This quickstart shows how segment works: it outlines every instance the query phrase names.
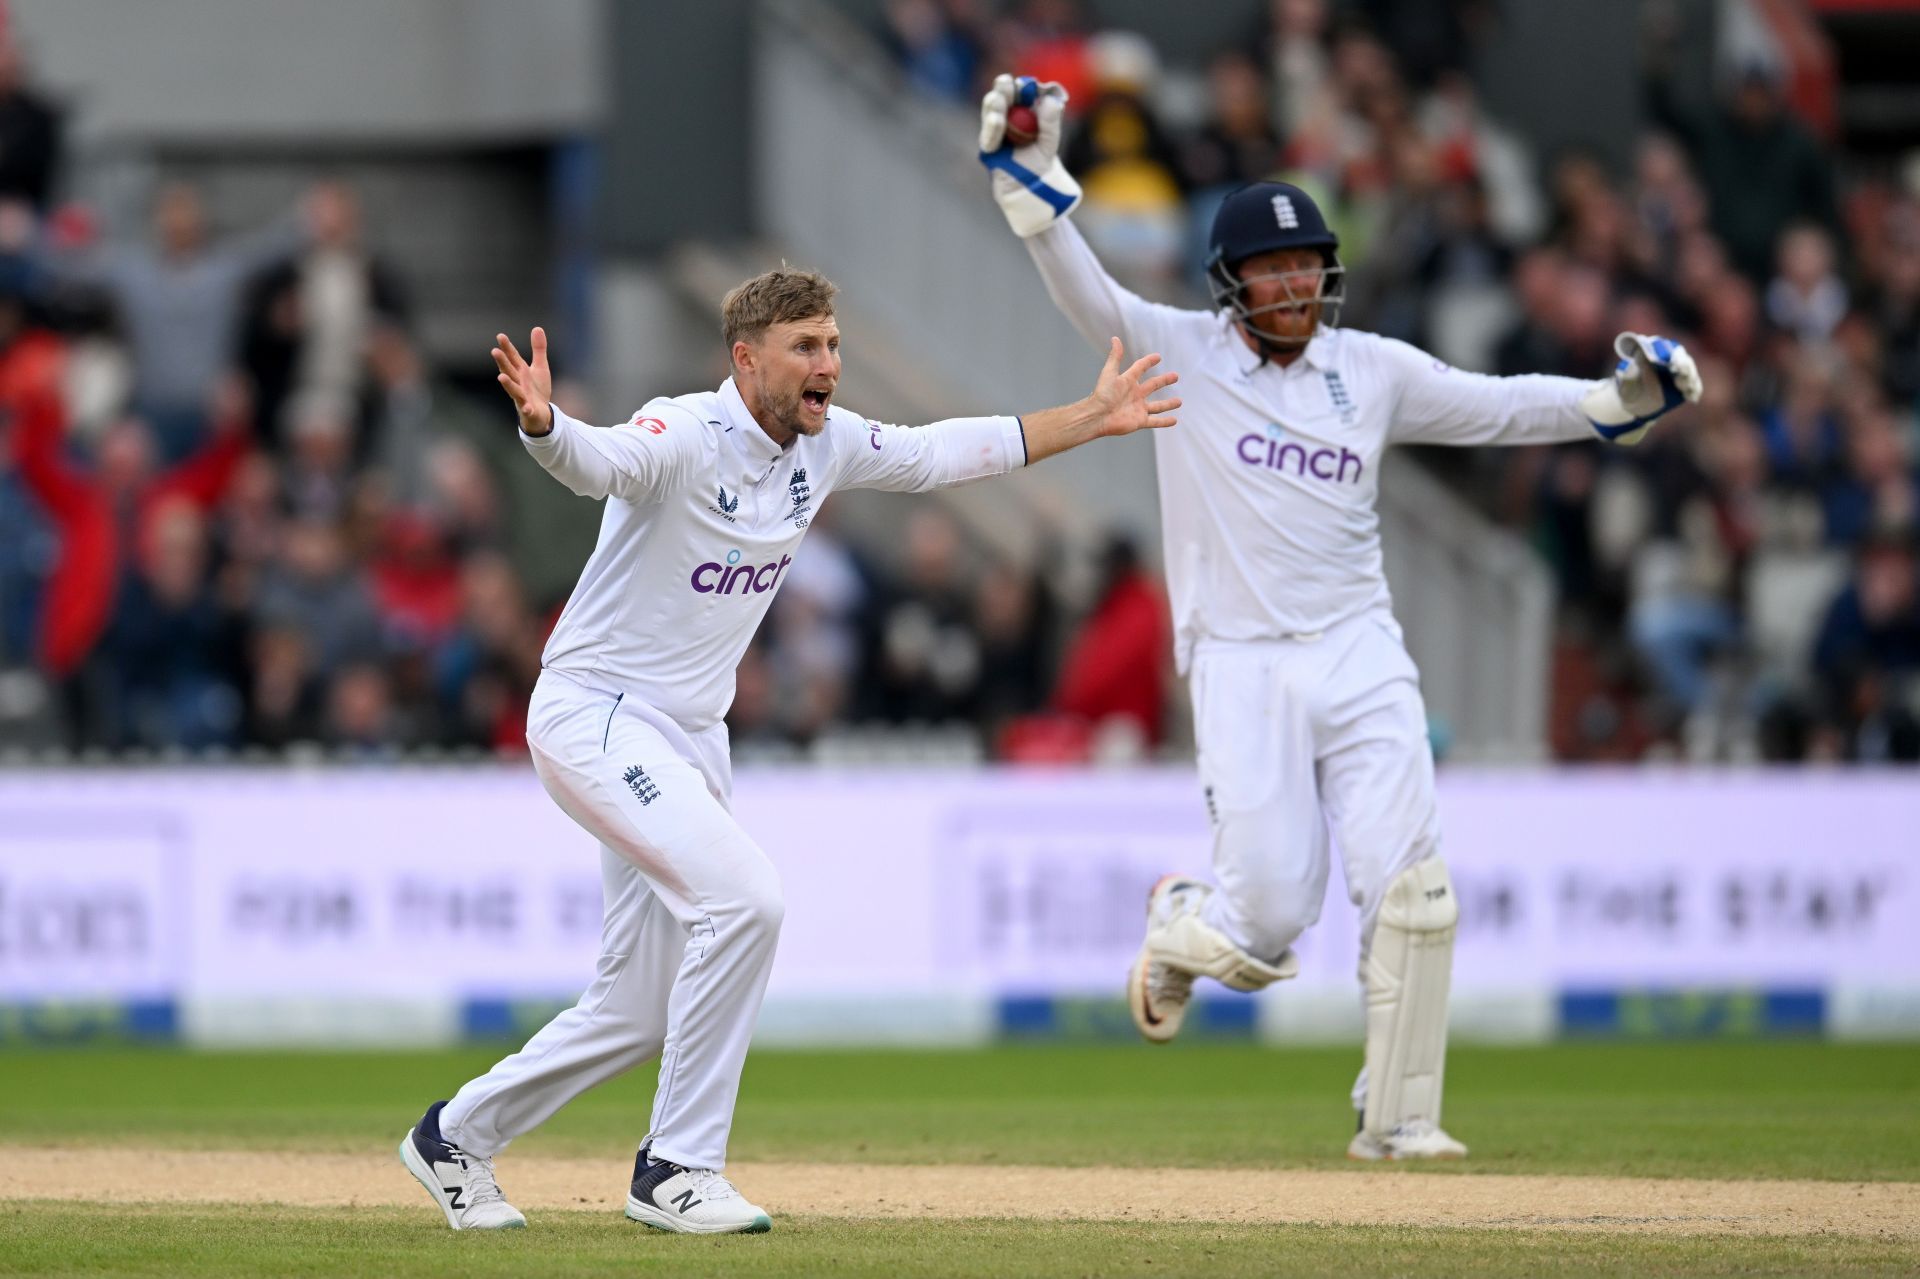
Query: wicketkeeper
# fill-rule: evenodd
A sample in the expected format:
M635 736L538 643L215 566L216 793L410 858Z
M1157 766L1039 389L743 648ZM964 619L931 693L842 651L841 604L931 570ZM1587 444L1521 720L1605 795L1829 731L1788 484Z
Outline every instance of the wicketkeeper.
M1058 159L1065 94L1058 85L1001 75L983 101L979 145L995 197L1065 316L1097 347L1116 333L1130 346L1161 351L1181 371L1187 408L1182 429L1154 436L1178 667L1190 677L1201 779L1214 832L1213 883L1170 874L1150 892L1146 939L1129 975L1129 1001L1140 1032L1157 1043L1174 1037L1200 976L1249 992L1297 974L1292 942L1317 920L1327 883L1330 838L1340 849L1349 897L1361 914L1360 973L1366 996L1365 1062L1351 1095L1360 1121L1348 1153L1357 1159L1458 1158L1467 1150L1440 1127L1449 981L1458 907L1440 851L1433 767L1418 676L1391 610L1376 513L1381 458L1391 444L1538 444L1594 438L1632 445L1657 418L1701 394L1700 377L1688 352L1668 338L1621 333L1612 376L1593 382L1550 376L1491 377L1457 370L1400 341L1336 326L1344 290L1337 238L1312 198L1291 184L1259 181L1229 194L1213 223L1207 267L1213 311L1151 304L1115 284L1070 221L1080 190ZM1022 105L1037 113L1037 138L1017 147L1006 139L1009 112Z

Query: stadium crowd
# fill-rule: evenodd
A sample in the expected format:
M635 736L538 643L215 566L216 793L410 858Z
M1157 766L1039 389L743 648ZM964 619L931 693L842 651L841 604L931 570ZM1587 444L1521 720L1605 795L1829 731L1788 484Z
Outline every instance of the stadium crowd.
M1520 133L1486 112L1467 73L1491 6L1468 2L1272 0L1266 24L1196 69L1162 68L1152 46L1134 34L1090 31L1072 0L1029 0L993 11L970 0L893 0L882 37L917 88L965 108L1005 66L1064 83L1074 98L1064 157L1087 193L1078 221L1113 272L1148 295L1194 301L1213 207L1237 183L1271 175L1307 186L1333 214L1350 285L1343 322L1402 338L1471 370L1599 376L1618 330L1675 334L1698 355L1710 393L1631 450L1588 446L1425 455L1491 515L1529 537L1551 563L1561 591L1550 744L1558 759L1920 759L1920 606L1915 551L1920 512L1920 168L1895 173L1838 147L1835 70L1817 27L1797 5L1758 0L1748 7L1769 38L1721 61L1713 100L1698 100L1677 84L1677 31L1650 21L1640 59L1643 130L1619 167L1590 149L1537 157Z
M0 746L131 752L276 751L310 745L334 756L380 759L425 749L518 752L543 642L579 567L548 552L557 523L587 524L583 553L598 512L563 493L522 455L503 405L453 385L416 343L405 275L377 254L354 190L339 181L316 181L282 218L237 234L215 235L201 192L177 181L157 190L147 228L120 235L61 194L62 113L29 85L17 47L0 38ZM742 673L733 729L747 751L790 751L847 722L968 724L979 741L1051 702L1093 721L1115 708L1139 718L1131 742L1158 738L1165 701L1157 597L1128 547L1114 546L1086 638L1076 642L1040 576L977 557L949 516L930 506L911 521L904 571L889 571L818 523ZM1091 733L1039 736L1042 750L1077 750ZM1145 654L1145 684L1112 668ZM593 413L576 388L555 388L583 418Z
M1920 191L1835 149L1832 80L1762 60L1734 66L1711 108L1677 93L1659 40L1645 57L1645 130L1622 168L1582 150L1544 157L1482 107L1468 73L1483 5L1273 0L1266 25L1183 77L1135 35L1090 31L1072 0L888 0L881 37L916 90L963 107L1005 66L1066 83L1075 98L1066 156L1088 194L1079 221L1117 274L1152 295L1193 300L1211 210L1235 183L1276 174L1310 187L1335 215L1351 277L1346 322L1404 338L1468 369L1598 376L1617 329L1675 333L1700 356L1710 394L1633 449L1484 450L1425 458L1492 515L1536 542L1561 587L1550 746L1558 759L1914 759L1920 756L1920 589L1916 589L1916 404L1920 402ZM61 112L34 93L17 50L0 40L0 743L158 749L321 747L374 758L425 747L515 751L543 639L572 579L541 562L511 417L431 367L412 334L408 289L345 183L318 181L283 219L236 235L216 235L193 187L164 186L141 234L116 234L60 196ZM818 521L741 673L731 727L742 749L793 750L851 723L962 723L995 754L1038 760L1151 749L1173 733L1164 600L1134 547L1115 539L1084 606L1065 605L1051 573L993 561L931 504L905 528L896 570Z

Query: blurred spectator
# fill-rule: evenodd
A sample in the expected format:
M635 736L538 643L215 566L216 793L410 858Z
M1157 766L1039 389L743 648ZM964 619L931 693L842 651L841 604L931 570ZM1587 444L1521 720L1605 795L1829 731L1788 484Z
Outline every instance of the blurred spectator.
M972 593L959 529L950 515L937 507L917 506L906 527L904 575L879 613L875 677L863 683L880 717L896 722L936 722L966 717L972 708L981 670L981 645L970 624Z
M1077 0L1024 0L1016 6L1011 17L996 24L994 43L998 58L989 62L989 71L1011 66L1040 80L1058 82L1069 93L1069 112L1078 112L1094 97L1096 82L1088 48L1088 29Z
M1421 131L1440 150L1442 176L1449 181L1472 180L1484 195L1486 224L1503 246L1528 241L1541 234L1546 218L1531 151L1525 140L1485 112L1472 79L1460 71L1443 74L1417 113Z
M1824 360L1803 357L1788 364L1784 394L1763 418L1769 465L1777 482L1817 492L1828 485L1839 465L1841 445L1839 425L1832 411L1833 372Z
M135 411L150 425L162 462L183 459L203 443L207 427L206 405L220 379L235 366L239 353L242 288L253 274L299 247L307 233L292 217L249 235L214 245L209 242L205 210L198 190L185 182L163 186L153 204L154 245L150 248L110 243L46 255L45 265L66 282L104 289L115 305L131 349Z
M290 523L285 532L283 554L270 566L260 585L255 606L255 625L268 629L290 629L303 638L310 670L327 679L348 664L378 660L382 651L381 629L366 573L350 557L341 527L325 520L303 519Z
M1051 600L1039 577L997 560L982 574L975 593L974 622L979 634L982 670L975 718L988 742L996 740L1007 723L1045 702L1051 667Z
M101 654L109 662L110 745L196 748L237 743L242 725L242 700L236 683L239 622L220 605L211 583L206 513L192 497L176 494L158 499L146 526L137 567L117 601Z
M23 399L55 394L64 372L66 353L63 341L33 321L25 295L26 275L17 262L0 261L0 665L24 660L32 650L40 605L41 582L58 549L54 530L14 465L13 437Z
M1139 36L1114 32L1095 37L1090 49L1098 88L1079 123L1065 141L1061 157L1080 182L1086 199L1075 220L1115 275L1142 292L1161 296L1170 289L1182 266L1186 224L1178 156L1147 96L1158 68L1152 49Z
M366 356L380 326L399 327L406 315L404 296L393 270L365 247L359 201L350 188L336 181L314 184L304 201L308 239L298 253L265 269L248 291L244 352L246 366L259 388L261 419L275 442L295 423L282 421L283 407L319 399L340 406L350 426L356 421L365 386Z
M354 430L347 402L330 393L318 391L304 395L287 405L286 460L282 483L291 512L298 518L337 523L345 519L356 478L353 441Z
M253 633L249 655L249 675L245 693L247 742L275 749L319 740L321 723L321 684L315 672L309 642L293 624L259 626Z
M1269 0L1268 30L1269 80L1277 89L1271 114L1276 134L1288 136L1305 128L1329 106L1331 69L1327 50L1328 0Z
M1486 0L1358 0L1357 8L1396 56L1407 77L1421 88L1429 85L1443 73L1466 68L1473 26L1485 19Z
M1681 506L1673 540L1646 545L1637 561L1631 627L1633 637L1670 704L1680 712L1696 710L1707 697L1709 671L1716 659L1731 652L1742 636L1736 596L1746 565L1764 533L1765 458L1753 424L1740 419L1716 433L1702 453L1708 488Z
M28 71L24 55L11 26L0 13L0 202L18 200L44 213L59 172L63 145L63 123L59 112L28 87Z
M389 677L381 666L369 663L357 663L339 670L328 686L323 733L323 742L354 756L372 758L394 754L402 742L398 740Z
M1774 262L1775 245L1784 229L1797 219L1838 230L1832 164L1810 132L1786 111L1777 70L1762 62L1749 63L1734 76L1726 102L1717 111L1699 112L1681 101L1675 89L1671 49L1655 49L1646 84L1649 109L1654 119L1681 139L1693 156L1707 193L1711 220L1735 267L1757 284L1765 279Z
M373 597L382 621L383 634L409 651L434 648L446 640L461 617L463 604L460 566L440 529L430 520L420 515L400 512L387 517L371 567Z
M435 678L453 737L460 743L491 749L524 749L525 708L538 672L547 629L529 612L520 582L509 561L498 552L484 551L468 555L461 572L462 615L450 638L440 648Z
M862 659L861 615L871 596L865 573L851 550L834 532L829 507L813 517L806 542L795 556L770 618L771 646L761 652L779 694L769 709L769 720L794 741L812 741L825 728L846 715Z
M1841 546L1859 545L1880 534L1899 534L1920 529L1920 472L1911 463L1908 446L1889 411L1877 402L1860 413L1846 428L1845 470L1825 487L1822 500L1827 542Z
M1886 394L1908 406L1920 401L1920 204L1910 200L1886 208L1879 220L1881 233L1875 237L1884 248L1874 257L1878 268L1862 276L1863 293L1861 314L1882 337L1884 352L1882 379Z
M1657 133L1643 136L1636 153L1633 213L1642 229L1654 240L1658 261L1670 270L1675 263L1682 238L1704 230L1707 216L1706 196L1690 171L1685 153L1671 136Z
M1773 326L1804 343L1817 344L1830 339L1848 311L1848 290L1837 274L1832 240L1825 228L1805 223L1789 227L1778 241L1777 272L1767 287L1765 302L1767 319Z
M1512 291L1520 311L1520 319L1496 344L1493 371L1502 376L1539 372L1557 372L1567 367L1569 356L1556 333L1560 281L1563 264L1561 252L1549 246L1536 246L1517 257L1511 280Z
M974 101L982 50L963 6L947 0L886 0L883 12L882 38L914 89L931 98L958 103Z
M1216 56L1208 70L1210 109L1206 124L1179 147L1179 162L1186 187L1200 192L1212 188L1230 188L1268 176L1277 166L1282 143L1269 118L1267 86L1258 64L1248 54L1234 49Z
M1911 760L1920 756L1912 744L1914 680L1920 676L1920 584L1913 541L1906 535L1878 535L1862 546L1853 579L1831 603L1817 639L1814 663L1835 714L1857 733L1862 725L1873 724L1879 739L1874 745L1881 755Z
M84 468L61 456L62 406L53 395L43 392L24 397L14 405L13 454L21 477L59 531L60 558L47 579L37 649L42 668L59 679L74 676L105 632L131 549L148 536L147 525L165 500L180 496L204 510L218 503L247 447L250 408L244 389L232 381L222 384L211 414L214 438L189 460L164 469L157 464L152 438L144 422L134 417L119 422L102 438L93 469Z
M1170 647L1168 610L1159 588L1142 569L1137 549L1128 537L1111 538L1102 553L1101 587L1093 609L1070 642L1051 704L1056 711L1100 726L1115 719L1125 721L1146 745L1158 745L1164 737Z

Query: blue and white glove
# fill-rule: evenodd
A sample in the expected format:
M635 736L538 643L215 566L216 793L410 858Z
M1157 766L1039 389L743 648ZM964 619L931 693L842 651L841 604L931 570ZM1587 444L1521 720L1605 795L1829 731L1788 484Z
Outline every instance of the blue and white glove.
M1581 399L1581 407L1598 434L1611 443L1633 445L1643 438L1652 422L1685 402L1699 401L1704 386L1694 360L1683 346L1665 337L1620 333L1613 344L1619 361L1611 378L1598 384Z
M1058 159L1062 121L1068 94L1058 83L1000 74L981 102L980 162L990 170L994 195L1015 233L1024 238L1035 235L1072 211L1081 199L1081 189ZM1037 136L1034 142L1016 147L1005 140L1008 111L1017 104L1033 107L1038 120Z

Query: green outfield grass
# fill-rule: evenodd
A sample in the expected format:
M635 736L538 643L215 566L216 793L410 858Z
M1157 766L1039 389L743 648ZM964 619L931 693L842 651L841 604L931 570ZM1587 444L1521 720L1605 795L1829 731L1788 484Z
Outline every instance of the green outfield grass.
M263 1274L493 1275L570 1274L975 1276L1361 1274L1475 1275L1920 1273L1920 1248L1906 1240L1831 1235L1765 1238L1338 1226L1275 1226L990 1220L851 1221L783 1215L771 1236L714 1240L656 1236L608 1212L542 1213L529 1231L483 1236L453 1235L423 1200L417 1210L0 1202L0 1274L247 1276ZM758 1052L747 1069L732 1155L738 1160L1232 1167L1339 1167L1352 1120L1344 1099L1356 1053L1188 1043L1164 1049L1118 1045L1007 1047L983 1052ZM1920 1052L1912 1046L1761 1042L1456 1049L1449 1070L1448 1125L1474 1147L1467 1164L1419 1171L1353 1170L1354 1177L1535 1172L1677 1177L1920 1181ZM155 1048L0 1051L0 1143L258 1149L388 1152L425 1104L491 1063L494 1052L201 1054ZM648 1120L650 1069L591 1093L516 1147L513 1156L604 1156L616 1185Z
M223 1276L364 1274L386 1276L670 1275L677 1279L735 1276L868 1276L909 1279L925 1276L1182 1276L1329 1275L1406 1274L1432 1279L1462 1276L1855 1274L1911 1275L1916 1259L1913 1249L1853 1238L1706 1239L1385 1228L1267 1227L996 1221L905 1223L783 1218L773 1234L715 1239L661 1236L609 1215L549 1214L540 1228L486 1235L453 1235L426 1211L229 1208L166 1211L33 1203L0 1205L0 1274Z
M1018 1046L980 1052L757 1052L747 1066L731 1154L749 1160L1232 1167L1340 1167L1353 1120L1345 1098L1358 1053L1211 1044ZM1785 1042L1561 1045L1537 1048L1456 1048L1448 1072L1447 1123L1474 1151L1458 1171L1709 1177L1920 1180L1920 1048ZM0 1142L126 1144L207 1148L292 1147L338 1151L383 1147L397 1140L424 1106L492 1063L488 1049L424 1053L204 1054L162 1050L92 1049L0 1052ZM648 1068L585 1096L514 1148L524 1154L627 1155L647 1127L653 1076Z

